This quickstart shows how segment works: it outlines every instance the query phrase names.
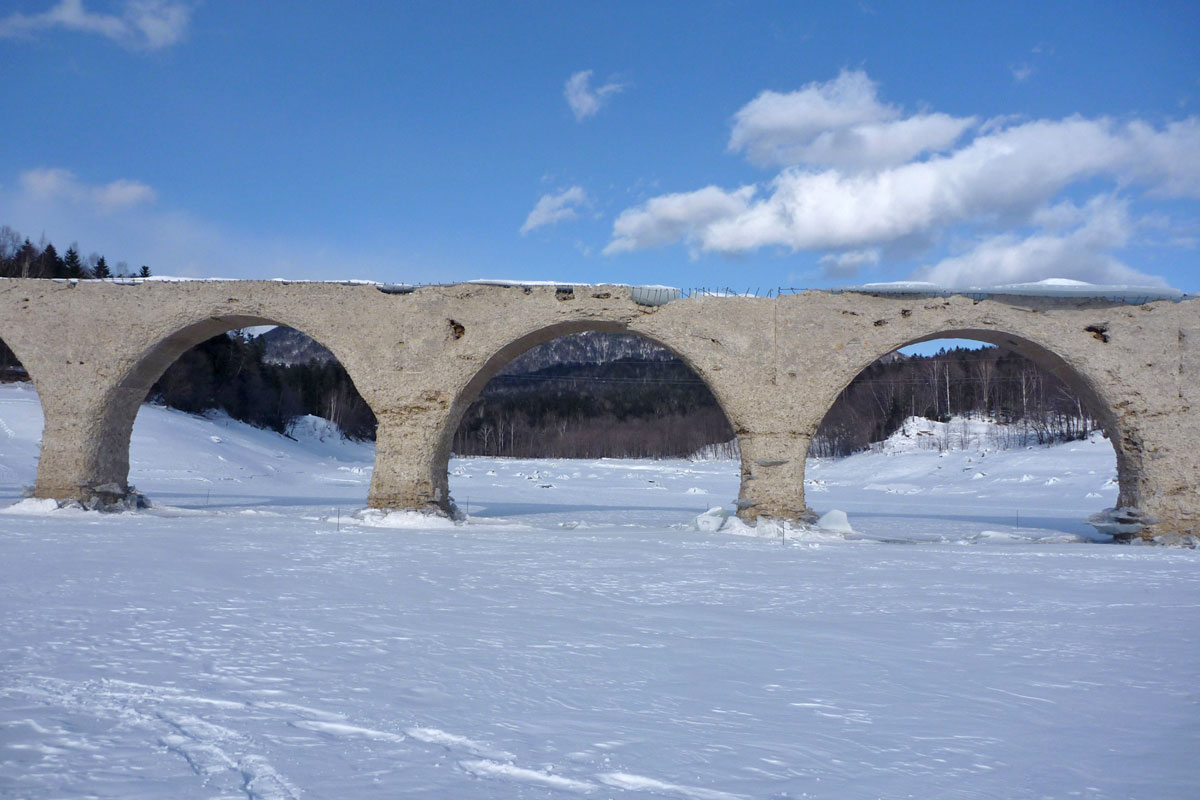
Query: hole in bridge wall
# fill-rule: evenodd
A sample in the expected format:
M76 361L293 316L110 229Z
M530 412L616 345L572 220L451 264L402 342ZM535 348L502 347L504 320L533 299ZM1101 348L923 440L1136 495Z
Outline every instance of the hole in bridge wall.
M867 367L843 390L825 416L811 444L806 469L806 501L819 515L835 508L849 513L852 528L868 536L974 541L974 537L1023 540L1058 536L1093 538L1096 532L1085 521L1090 515L1116 505L1118 495L1116 453L1100 430L1101 413L1055 374L1014 351L971 340L933 340L891 352Z
M451 492L460 508L469 503L473 516L503 516L547 512L552 506L565 515L598 515L611 523L613 511L658 508L658 518L676 522L688 519L714 505L723 505L737 496L740 467L733 430L720 405L700 376L669 350L635 334L586 332L562 336L529 348L494 375L463 414L452 440Z
M40 398L24 367L6 343L0 340L0 506L6 506L20 500L35 481L44 421Z
M288 327L267 326L230 331L210 338L182 353L153 384L133 426L129 482L154 500L179 505L231 504L236 505L277 504L359 507L365 504L374 457L375 416L333 354L309 336Z

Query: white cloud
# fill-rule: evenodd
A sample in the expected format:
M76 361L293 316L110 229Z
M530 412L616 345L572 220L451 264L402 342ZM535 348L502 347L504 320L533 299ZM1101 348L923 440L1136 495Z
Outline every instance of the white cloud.
M1019 63L1021 64L1010 65L1009 69L1015 81L1020 83L1025 81L1035 73L1035 68L1030 63Z
M1036 281L1051 278L1066 278L1106 284L1164 285L1163 279L1140 272L1120 262L1109 252L1127 244L1132 232L1127 203L1101 195L1076 212L1080 225L1066 232L1053 232L1046 229L1025 237L1009 233L984 238L968 251L917 271L915 277L945 286L990 285ZM1067 219L1064 207L1058 207L1047 219L1054 226Z
M1141 120L1072 117L1059 120L992 119L982 123L930 114L906 117L878 100L874 86L863 73L844 73L830 83L810 85L790 95L762 93L736 115L729 147L758 163L783 163L781 171L765 183L729 189L714 186L656 197L619 214L605 252L611 254L683 242L694 252L739 254L770 246L799 251L899 252L918 244L925 250L954 235L1034 224L1045 227L1036 237L987 238L972 258L960 257L937 273L950 276L953 262L966 269L1003 261L1000 252L1025 256L1041 264L1068 264L1067 253L1053 259L1047 254L1057 240L1077 243L1096 232L1096 222L1080 227L1081 210L1057 202L1071 188L1103 182L1133 199L1146 195L1192 199L1200 197L1200 119L1194 117L1157 126ZM1089 255L1070 266L1076 276L1090 269L1109 277L1120 276L1123 268L1103 252L1123 246L1121 239L1090 239ZM835 256L822 262L827 273L848 274L854 265Z
M1134 120L1125 127L1127 145L1124 154L1123 169L1129 178L1149 183L1155 196L1200 198L1200 118L1194 117L1170 122L1161 131L1144 121Z
M21 173L19 180L20 186L33 200L48 201L63 199L77 205L85 205L97 212L105 214L154 201L156 196L152 187L134 180L119 179L104 185L90 185L82 182L70 171L59 168L37 168Z
M876 86L863 71L843 71L836 79L823 83L810 83L798 91L785 94L766 90L736 113L728 147L731 152L744 152L750 161L761 166L806 164L834 166L851 169L879 167L903 163L924 153L941 151L950 146L975 122L975 118L957 118L938 113L903 117L901 109L879 102Z
M842 278L848 278L857 275L863 267L877 264L880 259L879 249L872 248L865 250L855 250L822 256L818 261L822 266L822 273L825 277Z
M45 12L30 15L15 13L0 20L0 38L6 37L29 36L39 31L57 28L100 35L127 47L148 50L160 49L175 44L183 38L190 20L191 8L187 3L170 0L127 0L120 14L87 11L82 0L61 0Z
M1027 57L1008 66L1015 83L1023 83L1040 70L1038 65L1054 54L1054 48L1046 43L1039 43L1030 49Z
M682 239L693 240L700 238L707 227L723 219L733 218L745 213L756 189L749 185L730 193L713 185L694 192L659 196L651 199L641 206L623 211L614 222L613 239L602 252L610 254L666 244Z
M585 191L580 186L573 186L558 193L549 193L542 196L528 215L520 230L522 235L537 228L577 217L579 207L586 205L588 201Z
M611 82L599 87L592 89L590 85L593 70L586 70L572 74L565 83L564 95L577 121L580 122L596 114L608 97L621 91L625 88L623 84Z

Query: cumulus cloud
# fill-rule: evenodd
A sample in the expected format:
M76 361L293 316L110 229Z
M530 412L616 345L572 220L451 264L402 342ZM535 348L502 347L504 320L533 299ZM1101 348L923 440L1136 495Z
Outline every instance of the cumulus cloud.
M610 254L668 244L682 239L693 240L702 239L707 228L725 219L735 218L746 213L756 190L752 185L728 192L713 185L694 192L665 195L653 198L641 206L623 211L614 223L614 237L603 252Z
M751 162L761 166L809 164L834 166L851 169L878 167L903 163L923 153L941 151L953 144L975 122L975 118L958 118L939 113L904 116L899 108L881 103L877 96L877 86L863 71L843 71L837 78L825 83L810 83L798 91L785 94L766 90L736 113L728 147L731 152L744 152Z
M146 184L133 180L119 179L103 185L92 185L82 182L70 171L59 168L38 168L22 172L17 180L30 199L41 201L64 199L78 205L85 205L98 212L105 214L155 201L155 191Z
M1077 227L1066 231L1043 230L1024 237L1009 233L984 238L963 254L951 257L917 271L916 277L944 286L961 287L980 283L981 276L985 276L987 285L1037 281L1051 276L1108 284L1164 285L1163 279L1132 269L1115 258L1110 251L1128 244L1132 231L1127 203L1107 196L1094 198L1084 209L1077 209L1080 222ZM1046 220L1051 228L1061 225L1066 217L1060 213L1052 215Z
M183 38L190 20L191 9L188 4L174 0L126 0L120 14L87 11L82 0L62 0L44 12L31 15L16 13L0 19L0 37L30 36L40 31L58 28L103 36L124 46L136 49L154 50L171 46Z
M582 187L572 186L560 192L545 194L537 202L527 217L520 230L522 235L541 227L577 217L579 208L587 204L588 198Z
M593 70L586 70L572 74L566 82L564 89L564 96L577 121L580 122L598 113L607 98L621 91L625 88L623 84L612 82L593 89L590 84Z
M830 83L810 85L790 95L763 93L737 113L729 147L756 163L783 165L779 172L765 183L729 189L714 186L656 197L619 214L606 253L618 253L682 242L694 252L740 254L766 247L834 254L822 264L828 273L850 275L854 253L877 252L915 242L937 243L949 233L1038 224L1037 216L1083 212L1055 204L1063 193L1078 185L1104 180L1125 193L1192 199L1200 197L1200 121L1195 117L1158 126L1139 120L1073 117L1056 120L995 119L984 123L946 117L944 128L935 113L902 117L899 110L878 101L875 85L862 73L844 73ZM995 262L1001 250L1049 264L1066 262L1046 256L1052 229L1029 240L995 237L974 258L955 261L963 269ZM1122 247L1125 238L1094 239L1088 266L1098 275L1119 275L1117 264L1101 260L1102 250ZM1096 233L1095 222L1066 237L1070 242ZM1085 271L1083 261L1072 267L1076 275ZM947 266L939 275L960 274Z

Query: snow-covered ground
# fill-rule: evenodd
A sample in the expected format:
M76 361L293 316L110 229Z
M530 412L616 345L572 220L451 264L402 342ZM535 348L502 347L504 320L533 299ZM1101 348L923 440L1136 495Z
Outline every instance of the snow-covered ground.
M695 530L696 515L736 496L738 467L732 462L455 460L452 490L469 517L464 525L410 516L351 515L365 503L372 449L325 436L317 422L294 431L297 441L230 422L144 407L135 427L131 477L158 504L151 511L112 515L20 505L0 518L0 798L542 797L815 798L1195 797L1200 783L1200 553L1091 543L1080 519L1114 501L1112 450L1105 441L985 453L986 440L942 455L912 429L880 452L809 464L809 503L819 511L843 509L856 533L758 538ZM25 387L0 386L0 504L15 504L33 476L41 423L35 394Z

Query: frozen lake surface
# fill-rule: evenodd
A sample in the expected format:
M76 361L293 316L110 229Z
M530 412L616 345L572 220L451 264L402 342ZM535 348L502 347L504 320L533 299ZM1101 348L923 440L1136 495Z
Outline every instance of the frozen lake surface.
M0 797L202 798L543 797L805 798L1195 797L1200 783L1200 553L1093 543L1081 518L1114 502L1112 451L1104 441L990 453L965 427L900 438L880 453L809 464L809 505L845 510L856 534L814 533L761 537L695 530L695 517L737 495L734 462L458 460L451 464L453 493L470 517L464 525L406 515L355 519L370 480L371 447L322 438L319 424L297 431L297 442L240 425L147 407L136 426L131 478L158 503L152 511L112 516L21 504L0 517ZM32 478L40 426L36 395L23 387L0 387L0 503L12 505ZM920 446L954 433L968 448L943 454Z

